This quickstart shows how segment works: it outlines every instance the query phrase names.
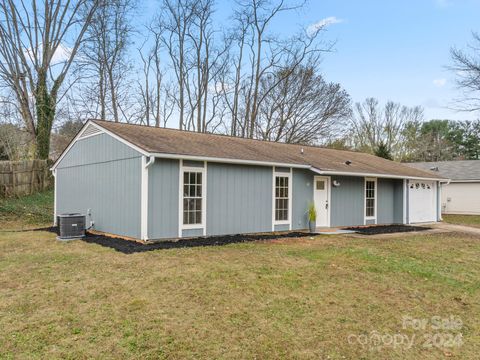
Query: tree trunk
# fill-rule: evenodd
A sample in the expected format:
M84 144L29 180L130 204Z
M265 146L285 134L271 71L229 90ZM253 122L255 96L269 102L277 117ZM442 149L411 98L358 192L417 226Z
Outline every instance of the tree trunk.
M108 70L109 86L110 84L111 100L112 108L114 119L115 122L119 122L117 99L117 95L115 83L114 78L113 69L109 68Z
M56 97L55 93L51 94L48 92L47 85L47 78L46 73L42 71L43 72L39 72L39 77L37 82L36 95L37 128L36 131L36 156L40 159L48 159L50 146L50 137L55 113Z

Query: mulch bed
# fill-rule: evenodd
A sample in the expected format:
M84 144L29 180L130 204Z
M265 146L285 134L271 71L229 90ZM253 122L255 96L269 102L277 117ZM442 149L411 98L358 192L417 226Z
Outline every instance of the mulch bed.
M164 240L148 243L143 243L116 237L94 234L87 232L85 237L77 240L83 241L88 243L92 243L111 248L122 253L127 254L157 250L212 246L220 246L237 243L241 243L257 241L271 241L279 239L296 238L308 237L318 235L315 233L296 231L298 232L288 232L261 234L244 234L204 237L185 239ZM52 226L19 231L45 231L58 234L58 227Z
M305 232L291 232L287 233L267 234L239 235L217 236L201 238L187 239L181 239L173 241L161 241L145 244L120 238L89 234L84 238L79 239L88 243L94 243L103 246L108 247L125 254L129 254L149 251L195 247L216 246L220 246L237 243L241 243L257 241L267 241L282 238L297 238L315 235Z
M399 233L406 232L423 231L430 230L430 227L421 226L399 225L381 225L379 226L374 226L354 227L344 228L345 230L349 230L354 231L363 235L373 235L382 234Z

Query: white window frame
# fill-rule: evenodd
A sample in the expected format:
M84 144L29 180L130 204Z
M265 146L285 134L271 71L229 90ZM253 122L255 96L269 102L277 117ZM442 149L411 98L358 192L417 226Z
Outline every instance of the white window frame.
M292 201L293 195L292 172L292 168L289 168L289 172L277 172L274 166L273 168L272 183L272 231L275 231L275 225L289 225L289 230L292 230ZM287 220L276 220L275 214L276 212L276 176L280 177L284 177L288 178L288 216Z
M364 220L365 224L369 221L374 220L376 225L377 221L377 209L378 189L378 183L377 178L365 178L364 183L363 195L364 197ZM366 208L367 198L366 194L367 186L366 188L367 182L374 182L374 187L375 185L374 192L374 216L367 216L366 213Z
M178 222L179 226L178 237L182 237L183 230L194 229L201 229L203 236L206 236L206 223L207 201L207 163L205 160L202 167L183 166L183 161L181 158L179 161L179 210ZM184 200L183 192L184 184L184 172L197 172L202 174L202 185L201 183L202 191L202 204L201 223L197 224L183 224Z

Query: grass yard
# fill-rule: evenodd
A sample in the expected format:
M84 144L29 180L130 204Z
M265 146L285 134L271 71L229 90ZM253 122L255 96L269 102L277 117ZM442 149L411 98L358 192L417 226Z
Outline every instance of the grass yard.
M54 234L44 231L4 231L0 232L0 358L175 358L276 359L280 358L345 359L435 359L443 358L477 359L480 352L480 239L461 234L403 235L383 239L327 236L236 244L224 246L158 250L127 255L99 245L78 241L58 243ZM455 316L463 322L459 328L438 330L432 329L432 316L444 318ZM428 321L424 329L402 328L402 318L407 317ZM450 342L458 333L463 337L463 344ZM412 342L412 347L398 341L401 337ZM8 223L22 226L17 218ZM373 334L380 335L382 340L376 343Z
M463 225L471 226L480 228L480 215L449 215L445 214L443 215L442 216L444 221L448 223Z
M15 197L6 199L0 198L0 220L1 228L30 228L33 226L41 226L45 224L51 225L53 218L53 204L54 194L53 190L52 190L18 198Z

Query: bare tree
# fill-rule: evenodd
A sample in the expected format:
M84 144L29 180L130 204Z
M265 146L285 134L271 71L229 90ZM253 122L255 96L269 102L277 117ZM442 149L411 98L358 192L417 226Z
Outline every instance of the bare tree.
M258 135L257 129L259 120L259 114L263 102L274 90L300 66L304 66L309 62L309 66L318 66L320 55L322 51L329 51L332 45L322 44L319 40L319 35L324 28L320 27L312 31L303 30L290 38L284 39L271 33L270 28L271 23L283 12L295 11L301 8L304 3L280 0L242 0L239 4L233 19L235 24L230 36L232 45L229 59L232 70L230 75L223 80L224 98L224 103L231 113L230 134L252 138ZM277 81L263 81L267 78Z
M463 97L457 101L456 108L459 110L474 112L480 110L480 34L473 32L473 42L468 47L470 53L457 48L451 48L451 56L453 63L449 68L454 71L457 77L456 81L458 87L463 93Z
M338 135L350 113L350 100L348 95L339 84L327 83L320 75L316 75L313 67L298 67L292 72L288 69L282 69L262 80L259 93L264 99L260 105L256 130L256 137L266 140L308 144L328 141ZM268 93L263 97L264 92ZM289 72L289 76L284 75ZM277 84L272 89L273 84Z
M153 43L146 53L143 52L146 43L138 50L140 58L142 62L142 79L138 81L139 85L140 99L142 109L140 112L140 122L144 122L149 126L151 116L155 122L155 127L160 127L163 117L162 99L167 102L172 99L166 92L163 82L163 73L161 65L161 30L155 26L149 26L148 30L152 38ZM173 111L173 105L172 103L170 111Z
M81 60L78 71L81 71L86 79L85 90L89 94L94 97L89 105L96 102L95 107L99 109L98 117L105 120L108 113L117 123L127 106L126 101L129 97L129 87L127 83L131 68L128 58L128 52L133 30L131 19L136 5L136 0L103 0L100 5L87 32L85 44L81 49Z
M225 79L222 80L224 94L225 96L225 103L230 108L231 114L231 119L230 134L233 136L238 136L237 127L239 123L239 106L241 86L242 76L242 67L244 59L244 50L249 27L252 25L248 15L245 11L238 11L234 13L234 18L236 25L232 31L230 38L231 42L235 43L238 50L238 54L233 55L232 64L234 68L233 91L233 100L230 105L228 93L231 89L227 89L227 85Z
M188 70L187 69L186 58L189 51L188 32L196 12L195 8L197 1L193 0L163 0L162 13L158 20L158 24L162 31L162 41L166 48L172 65L178 87L178 92L177 104L179 112L179 129L184 129L186 126L185 120L186 96L186 86L188 86L186 79Z
M61 88L67 76L98 6L98 1L86 0L69 1L55 0L45 0L39 4L35 1L14 0L0 0L0 79L3 86L9 89L15 94L18 110L35 145L35 155L40 158L45 159L49 156L50 137L57 105L63 95Z
M423 119L423 110L420 106L408 107L391 101L386 103L384 107L380 105L378 100L374 98L368 98L362 103L356 103L349 123L351 135L352 146L356 149L374 154L381 144L395 159L402 159L405 152L405 143L403 139L405 128L408 123L420 123Z

